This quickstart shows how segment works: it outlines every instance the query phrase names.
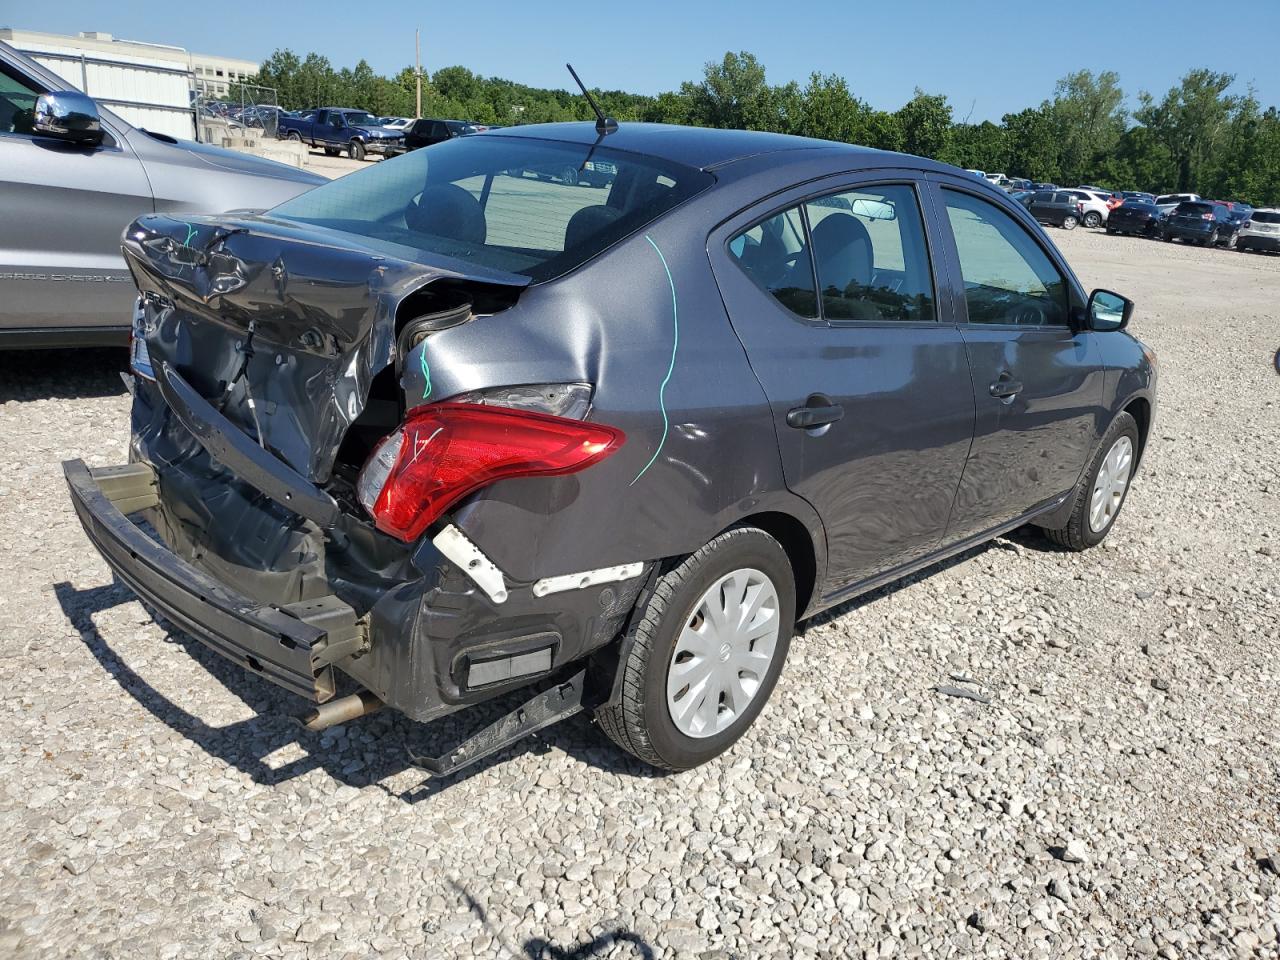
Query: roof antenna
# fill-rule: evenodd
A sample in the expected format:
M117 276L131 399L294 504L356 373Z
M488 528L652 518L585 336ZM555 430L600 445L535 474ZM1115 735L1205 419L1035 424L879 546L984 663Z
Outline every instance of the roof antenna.
M596 124L596 131L601 136L614 132L619 128L616 120L606 116L581 80L571 64L566 63L567 68L597 117Z

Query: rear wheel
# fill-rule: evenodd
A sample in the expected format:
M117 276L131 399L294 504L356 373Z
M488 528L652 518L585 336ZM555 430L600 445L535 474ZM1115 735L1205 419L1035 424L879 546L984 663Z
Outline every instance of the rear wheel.
M787 555L775 539L757 528L739 527L725 532L661 577L626 640L629 649L617 669L623 671L620 701L596 711L596 721L615 743L651 765L673 770L687 769L709 761L729 748L749 727L767 702L786 658L795 622L794 576Z
M1088 469L1084 471L1075 489L1073 510L1065 525L1059 529L1045 529L1046 536L1059 545L1074 551L1081 551L1097 545L1106 537L1122 507L1128 491L1139 448L1140 439L1136 422L1130 414L1121 412L1103 438Z
M1096 228L1102 224L1102 216L1096 211L1090 211L1084 214L1083 223L1084 226L1091 229Z
M1062 228L1066 230L1074 230L1078 225L1079 221L1077 217L1073 215L1067 215L1062 222Z
M340 155L341 151L335 148L329 147L325 147L324 151L326 155L332 157L336 157Z

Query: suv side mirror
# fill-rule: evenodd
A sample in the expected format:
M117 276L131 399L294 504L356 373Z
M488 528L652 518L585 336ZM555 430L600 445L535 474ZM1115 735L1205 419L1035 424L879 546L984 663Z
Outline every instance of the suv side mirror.
M87 95L77 91L59 91L39 95L34 108L34 130L38 134L82 145L97 146L103 142L103 134L99 112L94 101Z
M1134 304L1131 300L1111 291L1096 288L1090 296L1087 308L1088 325L1091 330L1102 332L1118 331L1126 327L1132 315Z

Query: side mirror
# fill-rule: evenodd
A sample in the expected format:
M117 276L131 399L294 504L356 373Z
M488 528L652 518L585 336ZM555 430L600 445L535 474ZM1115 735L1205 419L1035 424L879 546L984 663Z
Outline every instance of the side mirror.
M34 108L34 130L38 134L82 145L96 146L102 143L103 137L100 116L95 102L87 95L77 91L59 91L39 95Z
M1099 332L1106 332L1122 330L1126 327L1132 315L1134 304L1131 300L1113 292L1097 288L1090 296L1087 308L1087 313L1090 329Z

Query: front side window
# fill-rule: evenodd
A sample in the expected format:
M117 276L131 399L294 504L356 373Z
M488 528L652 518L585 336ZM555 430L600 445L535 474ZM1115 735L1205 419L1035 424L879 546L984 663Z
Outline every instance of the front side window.
M734 237L729 244L729 250L740 266L754 282L790 311L806 319L816 319L818 315L813 268L802 215L798 207L793 207L755 225Z
M913 188L902 184L866 188L823 197L805 204L824 317L830 321L850 320L879 321L883 320L934 321L934 295L922 218Z
M946 189L946 208L957 248L965 289L969 323L1044 327L1068 324L1069 296L1066 280L1031 234L995 205L971 195Z
M571 270L714 183L711 174L657 158L583 144L487 135L453 138L320 186L276 207L269 215L309 223L362 237L366 245L406 259L435 254L540 281L551 279ZM588 158L614 165L618 173L606 188L585 190L575 184Z

